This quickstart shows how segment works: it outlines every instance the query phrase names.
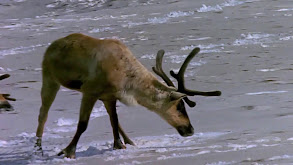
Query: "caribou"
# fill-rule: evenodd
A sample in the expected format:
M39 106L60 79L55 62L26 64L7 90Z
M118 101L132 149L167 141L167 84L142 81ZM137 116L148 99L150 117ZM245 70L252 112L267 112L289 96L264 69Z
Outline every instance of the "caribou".
M0 110L2 109L6 111L10 111L14 110L13 106L8 102L8 100L12 101L16 101L15 100L14 98L10 98L10 95L8 94L0 94ZM0 76L0 80L6 79L7 78L11 76L9 74L5 74Z
M181 136L190 136L194 134L194 129L191 124L185 108L184 101L191 107L195 107L195 103L187 98L187 96L201 95L206 96L217 96L222 95L220 91L203 92L186 89L184 85L184 73L190 61L201 49L195 48L188 56L177 74L171 71L171 75L178 81L178 88L176 88L172 81L167 77L162 68L162 59L164 54L163 50L158 51L156 61L156 67L153 67L153 71L164 80L166 84L159 80L154 74L149 71L137 60L128 47L118 40L110 39L98 39L79 33L75 33L59 39L53 42L47 49L44 55L42 65L42 77L41 100L42 102L38 118L38 125L36 133L36 142L35 146L36 152L43 154L42 147L42 136L50 107L61 85L67 88L82 92L82 97L79 118L76 132L70 144L58 154L70 158L75 158L75 154L76 146L82 134L87 128L91 112L97 100L102 101L106 109L110 119L114 138L113 149L126 149L125 144L136 145L126 134L119 123L115 105L119 101L127 105L140 105L157 114L168 123L175 128ZM124 143L120 140L120 135L124 138Z

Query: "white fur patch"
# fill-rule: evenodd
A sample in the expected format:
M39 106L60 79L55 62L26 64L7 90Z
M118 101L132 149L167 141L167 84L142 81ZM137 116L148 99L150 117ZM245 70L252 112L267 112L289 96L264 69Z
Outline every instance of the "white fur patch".
M120 100L122 103L127 105L130 106L138 105L138 103L136 99L135 100L134 96L128 93L127 94L124 90L124 92L121 92L121 95Z

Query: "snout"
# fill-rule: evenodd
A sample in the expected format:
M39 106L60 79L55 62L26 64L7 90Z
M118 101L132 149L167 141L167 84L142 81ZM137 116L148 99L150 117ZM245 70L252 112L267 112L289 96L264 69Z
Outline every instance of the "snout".
M181 126L177 127L177 131L178 131L180 135L184 137L191 136L194 134L194 129L191 124L187 126Z

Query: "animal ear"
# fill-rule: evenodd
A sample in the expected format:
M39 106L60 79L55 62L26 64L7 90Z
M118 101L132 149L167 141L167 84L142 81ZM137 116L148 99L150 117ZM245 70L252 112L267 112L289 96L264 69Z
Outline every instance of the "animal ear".
M187 96L186 94L174 91L173 90L170 94L170 100L172 101L184 98L184 97L188 97Z

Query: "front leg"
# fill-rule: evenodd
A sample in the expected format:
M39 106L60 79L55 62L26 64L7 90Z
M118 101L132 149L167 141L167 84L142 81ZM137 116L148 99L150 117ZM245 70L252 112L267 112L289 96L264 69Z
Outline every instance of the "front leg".
M114 143L113 149L124 149L126 148L124 144L121 142L119 134L119 125L118 118L116 110L116 100L112 101L103 101L109 115L111 123L112 129L113 129Z
M76 146L82 133L87 129L88 123L92 109L97 99L94 97L88 96L84 94L82 100L80 111L80 114L79 121L76 133L70 144L57 155L59 156L64 154L66 158L75 158L75 156Z

